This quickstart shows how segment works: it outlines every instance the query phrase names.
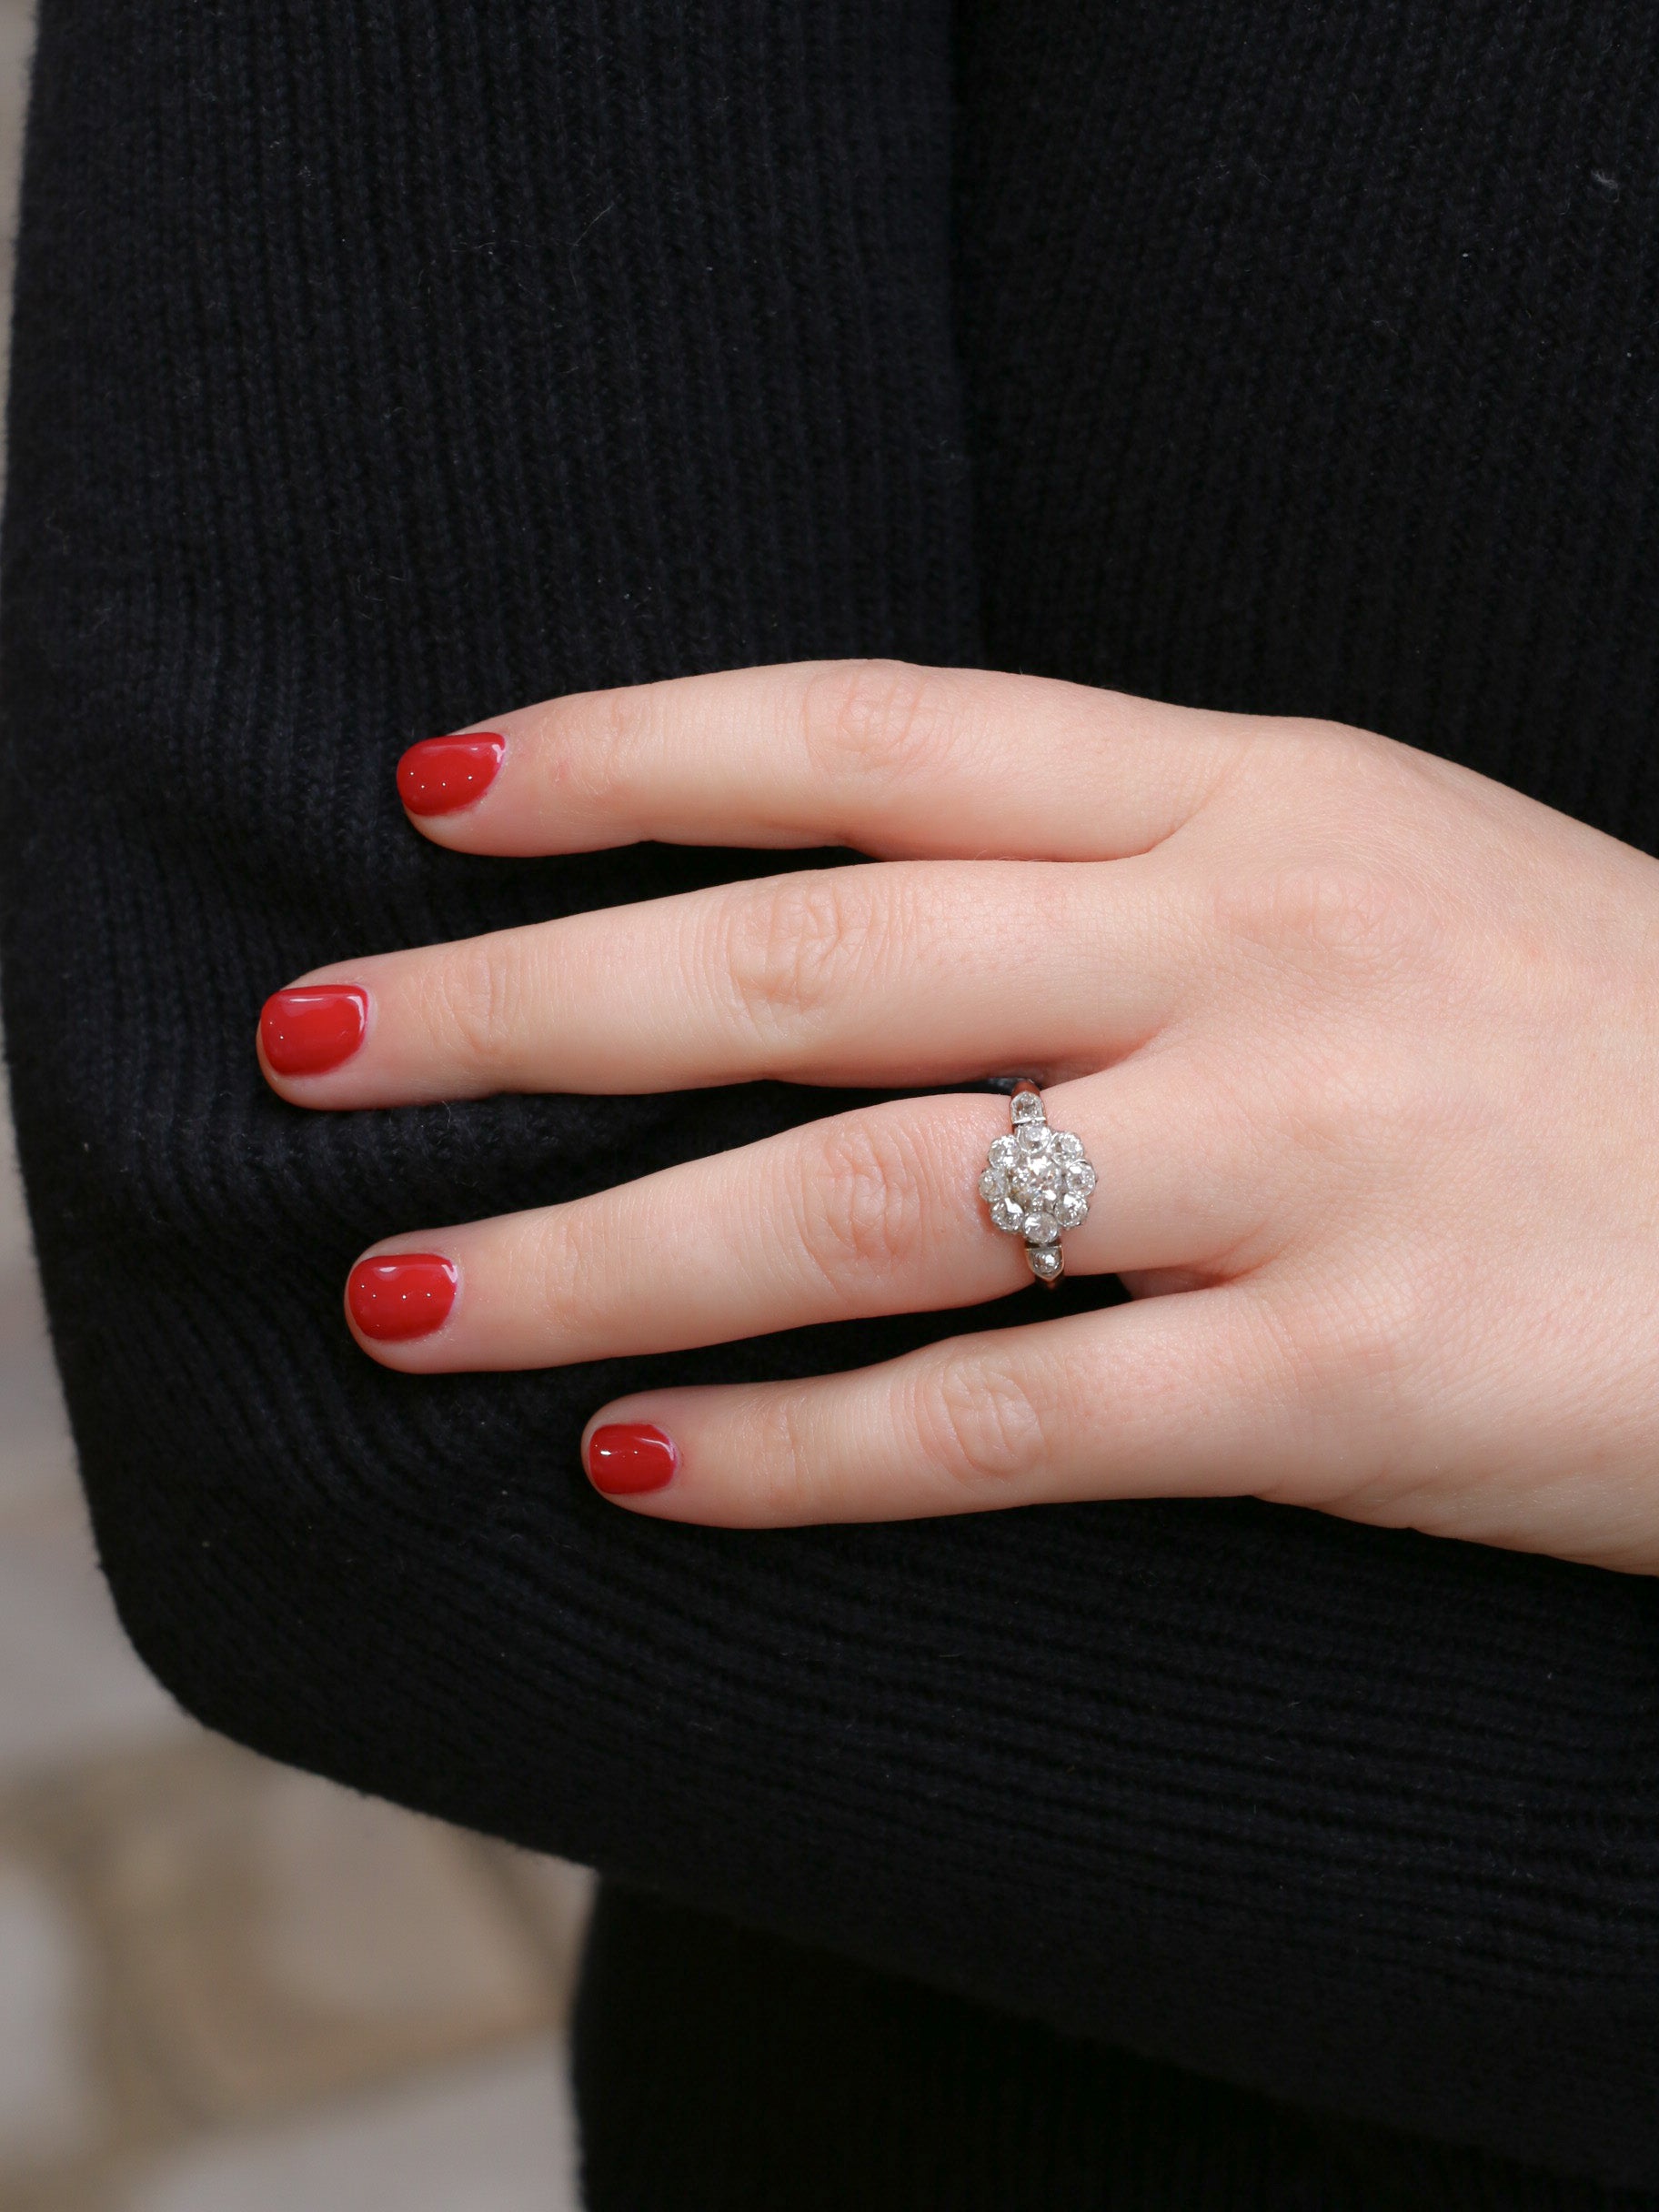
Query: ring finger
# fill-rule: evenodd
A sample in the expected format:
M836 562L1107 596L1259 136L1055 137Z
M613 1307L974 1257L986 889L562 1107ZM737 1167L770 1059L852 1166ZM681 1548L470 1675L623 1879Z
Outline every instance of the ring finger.
M359 1261L347 1287L347 1315L361 1345L387 1364L415 1372L539 1367L725 1342L839 1318L963 1306L1007 1294L1031 1281L1020 1239L994 1229L977 1186L992 1140L1009 1130L1006 1103L991 1096L960 1094L890 1102L818 1122L565 1204L387 1241ZM1087 1220L1066 1236L1067 1267L1077 1273L1187 1272L1198 1279L1237 1269L1262 1225L1243 1194L1259 1191L1242 1119L1193 1107L1202 1091L1173 1054L1153 1054L1046 1093L1051 1124L1076 1131L1102 1176Z

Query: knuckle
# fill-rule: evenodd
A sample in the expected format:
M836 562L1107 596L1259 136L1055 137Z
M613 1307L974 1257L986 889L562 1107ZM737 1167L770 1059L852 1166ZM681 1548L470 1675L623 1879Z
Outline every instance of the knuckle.
M602 1217L596 1208L579 1200L546 1210L532 1234L518 1242L509 1258L504 1291L512 1311L536 1316L547 1339L562 1346L583 1346L593 1342L597 1324L602 1331L615 1289L615 1279L608 1271L614 1266L615 1239L604 1233Z
M1384 1423L1399 1418L1429 1346L1446 1336L1445 1315L1433 1285L1420 1270L1403 1266L1372 1271L1351 1288L1328 1281L1304 1283L1299 1294L1282 1293L1262 1307L1259 1320L1270 1343L1260 1347L1276 1378L1280 1401L1292 1405L1303 1421L1341 1431L1367 1411Z
M511 1061L518 1043L526 999L523 955L511 933L475 940L450 951L434 969L429 984L433 1002L427 1010L431 1031L442 1037L465 1071L478 1074L499 1074Z
M918 1377L911 1416L925 1463L938 1469L962 1484L1008 1483L1043 1461L1049 1447L1047 1423L1019 1359L1013 1352L991 1353L982 1351L950 1354L929 1364Z
M830 1125L817 1146L809 1150L801 1171L797 1202L802 1244L834 1285L903 1272L921 1249L924 1239L923 1164L900 1131L856 1118Z
M608 816L626 813L640 789L646 763L661 733L662 706L658 688L649 684L622 687L548 702L539 733L551 741L545 749L560 805L573 804Z
M749 1502L755 1519L763 1525L789 1525L810 1515L818 1489L813 1474L816 1454L801 1396L793 1390L768 1393L752 1411L752 1431L746 1440L745 1462L749 1469Z
M1228 936L1278 955L1373 969L1393 966L1403 953L1421 945L1433 930L1433 918L1422 890L1396 869L1368 866L1363 860L1319 860L1250 874L1224 876L1215 887L1216 923Z
M729 910L722 968L730 983L738 1012L764 1041L811 1016L851 990L874 951L875 915L867 888L849 880L852 871L830 870L789 876L735 900Z
M921 769L937 768L950 741L958 705L957 689L947 672L890 660L859 660L828 665L809 682L803 699L803 741L810 767L832 786L849 780L899 780Z

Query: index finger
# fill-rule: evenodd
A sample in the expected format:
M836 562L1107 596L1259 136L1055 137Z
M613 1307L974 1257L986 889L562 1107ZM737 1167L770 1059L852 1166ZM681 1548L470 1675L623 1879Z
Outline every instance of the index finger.
M1052 679L873 660L762 667L554 699L412 748L399 765L399 789L415 825L437 843L478 853L526 856L612 847L648 839L684 844L784 849L840 844L880 858L994 857L1099 860L1151 850L1193 815L1260 723L1256 719L1176 708Z

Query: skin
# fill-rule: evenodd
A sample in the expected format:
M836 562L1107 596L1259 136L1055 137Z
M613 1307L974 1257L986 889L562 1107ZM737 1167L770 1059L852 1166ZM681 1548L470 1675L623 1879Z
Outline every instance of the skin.
M972 1093L869 1108L565 1205L387 1239L374 1252L442 1252L460 1274L454 1311L434 1335L362 1350L407 1373L538 1366L699 1345L843 1316L943 1308L1027 1291L1006 1329L948 1342L869 1370L803 1382L649 1392L597 1409L593 1423L652 1422L679 1447L674 1480L618 1504L654 1516L739 1526L910 1517L1061 1500L1240 1493L1645 1574L1659 1555L1659 862L1485 779L1379 737L1338 726L1192 712L1053 681L857 662L765 669L556 700L490 722L508 742L496 782L469 810L412 822L420 835L480 855L566 853L651 839L700 845L855 848L870 864L783 876L314 970L368 992L367 1040L331 1073L269 1081L296 1105L324 1111L519 1091L641 1092L749 1081L945 1086L1012 1070L1039 1077L1052 1125L1079 1133L1101 1179L1086 1223L1065 1239L1069 1272L1123 1275L1131 1304L1045 1322L1018 1242L993 1231L975 1184L1007 1104Z

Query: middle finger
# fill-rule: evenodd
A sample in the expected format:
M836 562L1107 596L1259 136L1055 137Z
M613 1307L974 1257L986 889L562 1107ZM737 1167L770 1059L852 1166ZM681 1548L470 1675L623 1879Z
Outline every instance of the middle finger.
M1143 1043L1167 1016L1188 933L1161 852L1099 864L993 861L875 863L799 871L493 933L460 942L333 964L274 995L262 1014L259 1051L267 1080L292 1102L322 1110L415 1103L513 1091L633 1093L769 1078L832 1084L941 1084L1018 1066L1058 1075L1094 1069Z

